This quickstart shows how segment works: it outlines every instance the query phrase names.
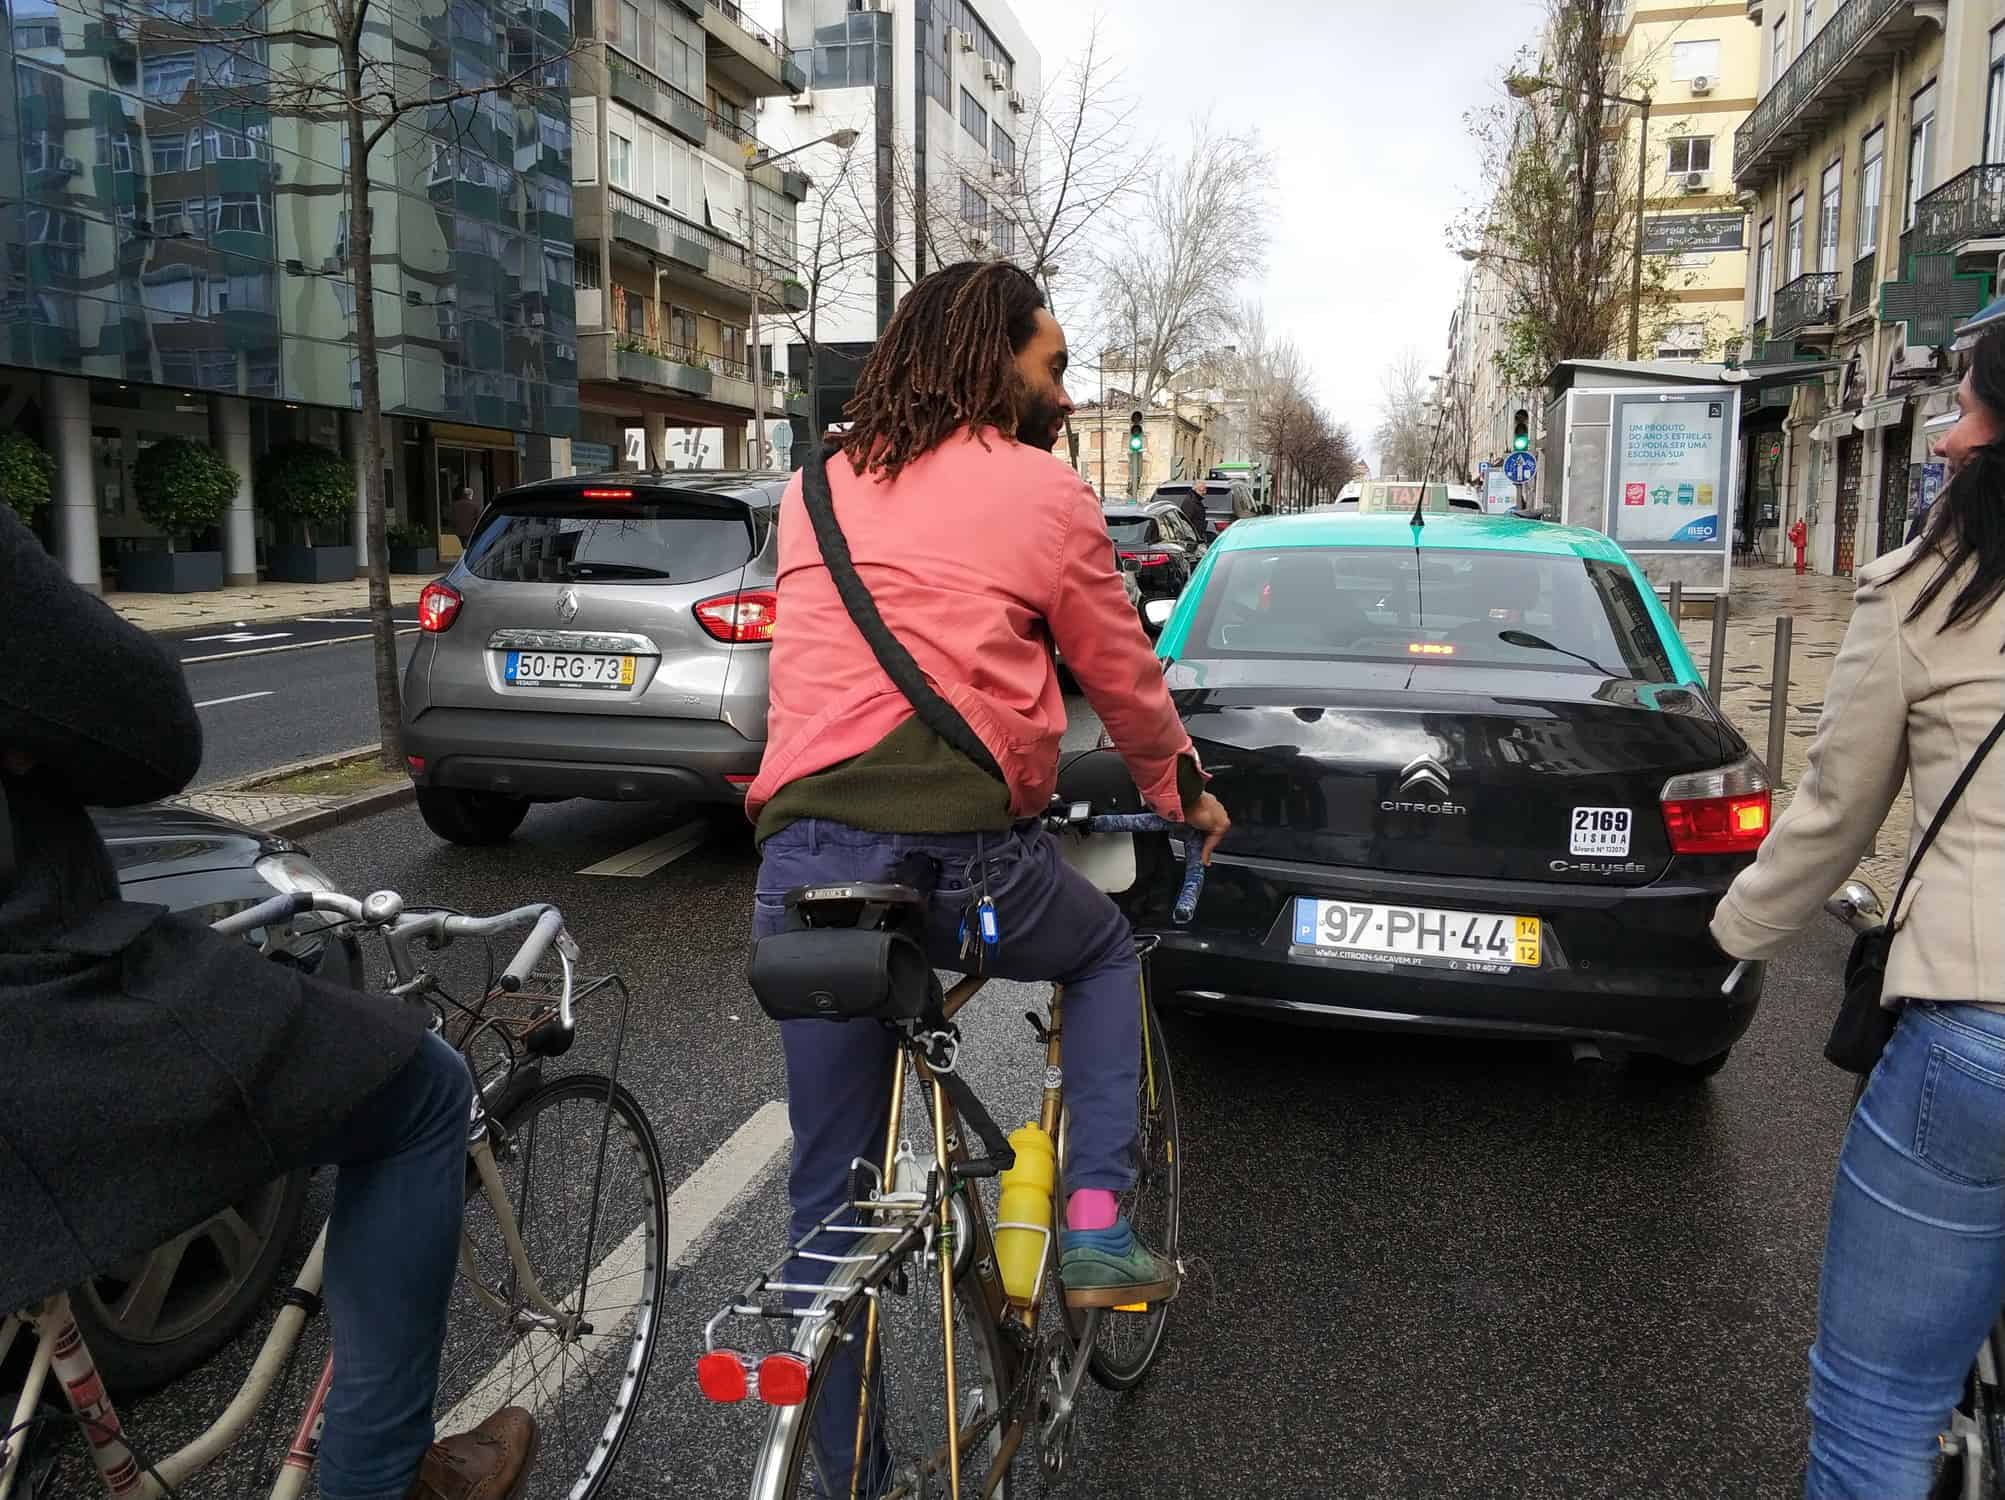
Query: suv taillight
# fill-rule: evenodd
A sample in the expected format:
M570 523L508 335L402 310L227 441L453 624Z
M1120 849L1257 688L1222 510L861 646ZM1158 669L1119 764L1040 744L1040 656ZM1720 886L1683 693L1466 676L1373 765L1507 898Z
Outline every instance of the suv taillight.
M448 629L456 617L463 603L462 597L457 591L442 583L433 582L423 586L418 603L418 619L421 629L427 633L439 633Z
M695 618L708 635L719 641L739 643L771 643L777 612L777 595L771 590L746 590L707 599L694 605Z
M1675 854L1733 854L1754 852L1768 833L1772 819L1772 793L1764 767L1752 755L1718 770L1676 776L1665 783L1659 798L1670 847Z

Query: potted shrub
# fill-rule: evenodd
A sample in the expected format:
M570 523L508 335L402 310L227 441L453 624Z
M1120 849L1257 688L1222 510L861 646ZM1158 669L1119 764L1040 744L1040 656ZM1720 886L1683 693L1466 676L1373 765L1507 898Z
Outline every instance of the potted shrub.
M439 570L437 537L424 526L413 524L388 527L386 534L389 571L399 574L433 574Z
M224 580L222 551L205 545L239 491L240 475L208 445L188 439L166 438L141 450L132 472L132 485L140 515L166 535L165 550L127 552L118 559L119 586L126 590L176 593L220 589Z
M297 528L301 541L275 542L267 548L268 574L271 579L314 583L352 580L357 573L355 545L335 540L350 513L354 495L354 475L348 462L333 450L309 443L286 443L271 449L260 462L255 474L255 492L261 509Z
M25 523L32 524L37 514L51 499L55 469L54 460L35 442L23 434L11 432L0 435L0 497Z

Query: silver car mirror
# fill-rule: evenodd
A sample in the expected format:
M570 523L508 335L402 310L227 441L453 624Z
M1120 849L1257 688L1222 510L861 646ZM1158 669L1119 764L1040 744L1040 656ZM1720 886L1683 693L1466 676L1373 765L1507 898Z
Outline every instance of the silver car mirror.
M1164 628L1175 609L1175 601L1157 598L1147 601L1143 606L1143 617L1146 625L1153 631L1158 632Z

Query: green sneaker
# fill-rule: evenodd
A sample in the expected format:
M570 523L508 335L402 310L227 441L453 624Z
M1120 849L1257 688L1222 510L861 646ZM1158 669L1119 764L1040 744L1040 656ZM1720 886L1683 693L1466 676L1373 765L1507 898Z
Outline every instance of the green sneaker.
M1059 1268L1069 1306L1077 1308L1122 1308L1173 1298L1181 1280L1176 1267L1136 1237L1125 1216L1120 1216L1112 1227L1102 1230L1061 1230Z

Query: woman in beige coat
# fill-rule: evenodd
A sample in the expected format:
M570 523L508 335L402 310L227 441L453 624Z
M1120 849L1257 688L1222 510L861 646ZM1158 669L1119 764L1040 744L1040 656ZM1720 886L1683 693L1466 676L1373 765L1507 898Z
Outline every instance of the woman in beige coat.
M1899 911L1884 992L1901 1019L1857 1106L1841 1152L1822 1272L1818 1334L1811 1353L1808 1500L1919 1500L1930 1493L1942 1432L1974 1356L2005 1299L2005 789L2005 746L1971 780L1912 879ZM1754 864L1734 882L1711 924L1715 940L1735 958L1771 957L1808 923L1865 852L1905 779L1912 780L1915 832L1926 828L1965 765L2005 712L2005 333L1982 340L1959 391L1960 418L1935 447L1953 473L1922 538L1860 570L1853 617L1835 665L1804 782Z

